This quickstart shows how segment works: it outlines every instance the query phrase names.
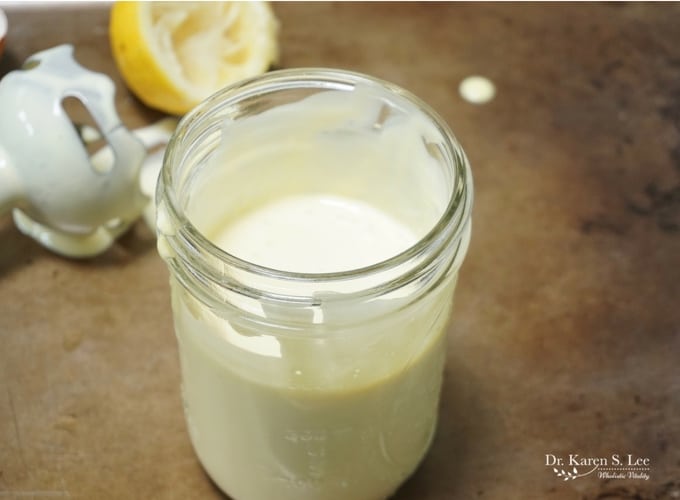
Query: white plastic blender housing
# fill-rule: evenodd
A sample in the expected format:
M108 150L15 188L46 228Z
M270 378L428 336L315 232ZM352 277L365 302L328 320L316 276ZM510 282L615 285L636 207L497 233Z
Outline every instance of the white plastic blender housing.
M0 82L0 215L11 210L16 225L24 233L51 250L69 257L86 257L102 253L140 216L150 202L150 193L143 192L140 186L140 174L147 156L147 148L167 142L176 122L164 123L159 134L149 130L132 132L124 127L115 110L114 102L115 86L108 76L87 70L74 61L72 45L62 45L36 54L27 60L23 68L9 73ZM81 136L62 105L65 98L76 98L87 109L108 145L90 156Z

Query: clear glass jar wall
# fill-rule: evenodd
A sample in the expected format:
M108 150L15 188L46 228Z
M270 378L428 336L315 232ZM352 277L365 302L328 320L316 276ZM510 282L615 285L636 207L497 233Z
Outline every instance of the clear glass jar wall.
M468 160L446 125L429 107L401 88L367 76L338 70L302 69L273 72L226 89L210 98L183 119L167 151L157 193L159 250L170 269L173 314L180 355L185 414L191 439L201 463L220 488L237 500L373 499L387 497L417 468L434 435L445 354L446 329L455 282L469 243L472 183ZM358 268L309 273L265 267L224 251L216 243L219 228L271 200L311 193L337 195L375 207L410 229L416 237L413 244L396 255Z

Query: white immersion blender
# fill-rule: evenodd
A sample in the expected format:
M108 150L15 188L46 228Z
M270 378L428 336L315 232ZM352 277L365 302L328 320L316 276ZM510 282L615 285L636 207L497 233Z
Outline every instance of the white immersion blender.
M153 189L162 159L162 150L149 155L151 149L167 143L176 125L176 119L168 118L148 127L133 131L127 130L116 113L114 102L115 86L108 76L87 70L74 60L72 45L62 45L37 53L28 59L22 69L10 72L0 82L0 215L10 211L19 230L52 251L67 257L81 258L101 254L146 211L153 211ZM104 141L104 146L91 155L86 145L88 138L73 122L64 108L64 101L71 98L78 100L94 120L101 134L91 127L88 134Z

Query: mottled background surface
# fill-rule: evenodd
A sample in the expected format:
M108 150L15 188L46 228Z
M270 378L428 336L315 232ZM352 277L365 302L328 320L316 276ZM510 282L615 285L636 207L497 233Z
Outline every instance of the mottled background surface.
M430 455L395 499L660 499L680 496L680 4L450 4L276 3L275 10L281 21L282 67L331 66L368 72L406 87L431 104L449 122L472 161L476 191L472 245L459 282L438 434ZM9 216L0 217L0 498L149 499L223 498L203 473L188 442L181 409L177 353L171 322L166 269L156 254L153 236L141 222L102 257L77 263L54 256L16 231ZM112 62L108 41L108 4L91 7L6 7L10 26L5 55L0 62L0 76L17 67L29 54L65 42L75 44L77 59L90 69L107 73L117 82L117 108L129 127L145 126L161 116L138 103L124 88ZM564 482L546 463L546 455L589 457L633 456L649 459L648 479L604 480L597 473ZM463 101L456 90L461 79L472 74L483 74L497 84L497 99L480 107Z

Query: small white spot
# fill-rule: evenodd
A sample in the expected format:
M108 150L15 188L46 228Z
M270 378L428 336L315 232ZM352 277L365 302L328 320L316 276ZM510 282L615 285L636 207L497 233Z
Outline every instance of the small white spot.
M462 80L459 86L459 92L462 98L471 103L476 104L483 104L489 102L495 97L496 90L492 81L482 76L469 76Z
M87 125L83 125L80 130L82 140L86 143L90 143L102 139L102 136L99 131L95 128L91 126Z
M105 227L110 230L114 230L120 229L122 228L124 224L124 220L118 217L106 221L108 222L105 223Z

